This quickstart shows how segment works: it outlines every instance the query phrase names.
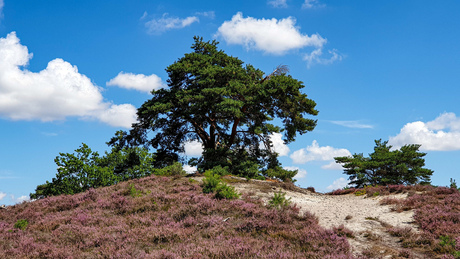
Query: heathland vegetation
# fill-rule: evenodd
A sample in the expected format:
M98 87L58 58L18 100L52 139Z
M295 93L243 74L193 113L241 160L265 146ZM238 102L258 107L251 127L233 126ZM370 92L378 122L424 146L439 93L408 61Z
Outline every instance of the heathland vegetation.
M108 142L110 149L102 157L83 143L74 153L61 153L56 158L57 174L52 180L38 186L29 196L36 201L19 204L0 210L0 258L291 258L373 258L373 253L353 254L347 239L353 238L353 233L342 226L331 229L319 227L317 217L307 212L303 213L281 192L276 192L268 203L237 190L221 176L232 175L250 179L281 181L290 187L297 172L282 169L270 139L273 133L283 133L285 144L294 141L297 134L303 134L313 130L318 122L306 116L317 116L316 103L301 92L303 83L287 75L288 69L282 65L268 75L217 49L217 41L205 42L196 36L192 51L168 67L168 88L152 91L152 97L137 110L138 120L129 132L118 131ZM435 258L460 258L460 194L453 181L450 188L430 186L431 170L423 168L425 154L418 151L420 145L407 145L392 151L388 143L377 140L373 153L368 158L359 153L349 157L337 157L336 162L342 163L353 187L335 191L331 194L366 195L371 197L399 192L410 193L406 200L384 199L383 203L394 205L394 211L416 210L414 219L420 231L388 227L388 232L400 238L400 247L407 249L394 256L408 258L423 255ZM201 157L187 161L180 155L184 150L184 143L198 140L204 150ZM197 167L197 175L201 175L200 181L185 175L182 165L186 163Z

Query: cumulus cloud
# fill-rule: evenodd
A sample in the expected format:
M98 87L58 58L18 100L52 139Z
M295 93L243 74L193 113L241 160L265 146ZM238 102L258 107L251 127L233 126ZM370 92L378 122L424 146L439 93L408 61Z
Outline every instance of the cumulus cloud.
M131 128L132 124L138 119L136 114L137 110L134 106L130 104L114 105L112 104L109 108L99 111L94 114L94 117L98 118L101 121L110 125L114 127L118 127Z
M202 143L196 140L192 141L188 141L184 143L184 152L186 156L201 156L203 151Z
M303 52L303 58L307 63L308 69L314 64L320 64L327 65L342 60L343 56L335 49L326 51L330 54L323 55L323 49L328 40L316 33L311 35L302 34L299 30L300 29L296 24L296 18L290 17L278 20L274 18L270 19L258 19L251 17L244 18L242 12L237 12L230 21L225 21L218 29L215 37L221 37L229 44L236 44L245 46L248 50L252 49L264 52L268 54L281 55L291 51L298 50L309 47L314 49L311 51ZM285 3L285 1L273 1L279 4Z
M342 177L340 178L335 180L332 184L327 187L328 190L334 190L341 189L347 186L349 182L349 181Z
M334 124L350 128L368 129L373 129L374 127L373 125L360 123L359 121L328 121Z
M314 50L310 53L305 54L303 58L307 63L307 67L309 68L314 64L321 64L326 65L331 64L337 61L341 61L343 59L343 55L339 54L337 50L336 49L330 50L328 50L329 56L331 57L327 58L323 58L323 51L322 47Z
M160 77L154 74L148 76L141 74L125 73L122 71L114 78L105 83L108 86L116 86L127 89L132 89L140 91L149 93L153 90L157 90L161 88L165 87L165 83L161 79Z
M314 34L310 36L300 33L298 27L295 26L296 20L292 17L278 20L274 18L272 19L258 19L250 17L244 18L240 11L232 17L231 21L225 21L218 29L217 35L223 38L227 43L243 45L248 49L254 49L266 52L266 53L280 55L292 50L308 47L321 48L327 41L318 34Z
M314 140L311 145L304 148L296 151L292 153L290 157L294 163L299 164L303 164L312 161L330 161L334 160L334 157L345 156L351 156L351 152L346 149L339 149L328 146L320 147L316 140Z
M290 170L298 170L298 172L294 178L294 179L298 179L306 177L307 173L308 172L304 169L298 168L300 167L292 166L287 166L282 168L285 168L283 169Z
M26 46L21 45L16 33L12 32L4 38L0 38L0 116L16 120L35 120L48 121L61 120L71 116L94 119L99 119L111 125L131 125L135 120L135 107L129 104L119 106L104 102L99 87L93 84L89 78L79 73L77 67L59 58L50 61L45 69L37 73L29 71L24 68L32 57ZM133 113L128 116L112 117L109 121L106 114L118 110Z
M28 201L30 200L29 196L24 195L16 198L14 195L11 195L11 199L13 203L20 203L24 201Z
M321 166L322 169L329 170L342 170L344 169L342 165L340 163L336 163L335 161L336 160L332 161L328 164Z
M287 156L290 151L289 147L286 145L282 139L282 134L280 133L273 133L270 137L270 139L273 145L273 150L280 156Z
M197 167L195 166L185 165L183 166L184 172L185 170L187 174L191 174L196 172L197 171Z
M5 198L7 194L3 192L0 192L0 201L4 199Z
M305 0L302 6L303 9L308 9L321 8L325 7L325 4L321 4L318 0Z
M398 135L389 138L389 144L395 148L399 148L404 145L409 144L421 144L420 150L430 151L445 151L460 150L460 119L453 113L443 113L436 118L435 120L427 122L418 121L409 123L403 126Z
M276 8L286 8L288 7L287 2L287 0L271 0L266 3Z
M199 18L196 16L191 16L184 18L173 17L169 17L169 13L164 13L162 17L162 18L157 19L153 19L145 23L145 27L147 28L147 32L151 34L160 34L169 30L176 29L180 29L189 26L195 22L199 22Z

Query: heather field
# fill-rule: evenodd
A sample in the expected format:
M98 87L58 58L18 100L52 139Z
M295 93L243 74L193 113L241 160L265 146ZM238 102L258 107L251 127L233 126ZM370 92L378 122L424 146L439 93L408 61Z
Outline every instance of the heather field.
M113 186L94 189L79 194L55 196L31 202L26 202L0 210L0 258L357 258L460 258L460 192L454 188L423 186L393 186L338 190L328 195L313 193L291 185L261 181L242 183L235 180L226 180L232 185L242 184L254 189L243 193L239 199L217 199L213 193L204 194L200 178L150 176L144 178L120 183ZM388 206L394 215L410 211L414 213L410 227L400 227L389 224L381 218L366 218L367 223L375 221L392 240L376 239L377 233L366 232L366 249L358 252L353 245L362 234L339 225L326 230L317 223L326 215L319 213L313 215L305 208L301 209L294 204L282 206L269 206L275 190L285 190L288 196L297 193L299 199L338 200L342 197L353 199L376 200L375 206ZM386 245L393 248L392 252L382 252L384 242L394 242ZM351 214L343 220L350 222L358 219L358 215ZM405 199L393 198L400 193Z
M372 198L384 196L380 201L380 205L391 205L391 210L400 213L407 211L414 211L412 227L396 227L380 222L389 234L398 239L399 246L405 250L399 255L409 258L442 258L449 259L460 258L460 192L457 188L435 187L428 185L402 186L404 185L390 185L357 189L353 188L342 190L337 190L329 194L332 195L353 195L364 196L367 198ZM398 199L389 197L390 194L407 194L407 198L403 199ZM368 250L366 253L372 257L379 253L377 251Z
M202 188L198 182L188 178L150 176L145 178L121 183L113 186L90 190L76 195L62 195L16 205L0 211L0 258L352 258L348 242L344 234L339 231L327 230L319 226L316 218L308 213L299 216L299 209L294 206L289 206L282 208L271 208L264 205L261 200L251 199L247 195L235 200L216 199L213 194L203 194Z

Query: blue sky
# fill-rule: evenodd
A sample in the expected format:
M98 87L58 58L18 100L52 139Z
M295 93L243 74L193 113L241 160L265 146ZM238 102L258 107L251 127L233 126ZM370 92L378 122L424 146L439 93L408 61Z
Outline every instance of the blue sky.
M460 2L454 0L438 1L298 0L222 1L120 1L66 1L0 0L0 204L13 204L26 198L35 188L57 174L54 159L60 152L71 153L83 142L102 154L107 148L105 144L118 129L127 129L135 119L136 108L150 98L149 89L164 87L167 77L164 69L190 50L194 35L198 35L207 40L217 39L225 52L269 73L279 65L289 65L291 76L304 82L307 96L317 102L318 124L314 131L297 137L295 142L285 146L277 135L272 138L284 167L299 169L298 184L303 187L313 186L320 192L345 186L346 178L339 166L332 164L334 156L372 152L375 139L389 140L394 147L412 143L422 144L421 150L426 153L426 167L435 171L431 181L436 185L448 185L450 177L460 180L457 164L460 159L460 111L459 103L460 61ZM193 155L200 147L187 143L187 155Z

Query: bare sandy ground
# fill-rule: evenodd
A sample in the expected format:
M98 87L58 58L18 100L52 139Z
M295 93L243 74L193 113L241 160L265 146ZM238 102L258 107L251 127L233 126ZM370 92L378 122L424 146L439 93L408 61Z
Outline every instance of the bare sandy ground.
M379 202L384 197L374 197L356 196L352 194L337 196L333 196L317 193L313 193L305 190L295 191L289 191L276 186L252 180L248 182L236 182L230 183L241 193L249 193L262 199L266 203L273 197L275 192L281 192L285 193L285 197L291 199L292 204L296 204L303 212L307 211L317 216L320 225L328 229L342 225L354 232L354 237L348 239L353 251L353 254L359 256L365 251L371 251L372 257L379 258L398 258L399 252L403 250L400 245L399 239L390 235L386 231L386 227L411 227L413 231L418 232L413 222L413 211L407 211L400 213L392 211L390 206L380 205ZM386 197L398 198L402 199L408 196L404 194L385 196ZM415 258L425 258L421 255L414 254Z

